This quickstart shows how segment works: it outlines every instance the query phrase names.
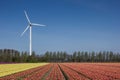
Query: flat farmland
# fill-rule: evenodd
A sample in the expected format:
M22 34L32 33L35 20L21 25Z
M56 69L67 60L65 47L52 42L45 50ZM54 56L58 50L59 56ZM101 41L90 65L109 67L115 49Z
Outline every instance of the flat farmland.
M28 66L26 66L30 68L28 70L28 68L21 71L20 71L6 75L0 77L0 80L120 80L120 63L48 63L50 64L43 63L45 64L38 63L32 64L31 62L31 66L35 65L37 66L32 67ZM5 68L6 67L0 67L0 74L4 73ZM8 66L8 68L5 72L9 72L11 71L18 70L18 67L17 69L9 70L10 69ZM21 67L24 68L26 68L24 63ZM14 64L9 64L12 65L16 65ZM19 69L21 69L20 66ZM2 64L5 65L7 64Z

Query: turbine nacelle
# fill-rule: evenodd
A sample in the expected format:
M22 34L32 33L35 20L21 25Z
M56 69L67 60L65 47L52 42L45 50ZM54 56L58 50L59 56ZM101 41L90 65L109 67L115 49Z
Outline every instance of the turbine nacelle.
M33 24L29 24L30 28L32 25Z

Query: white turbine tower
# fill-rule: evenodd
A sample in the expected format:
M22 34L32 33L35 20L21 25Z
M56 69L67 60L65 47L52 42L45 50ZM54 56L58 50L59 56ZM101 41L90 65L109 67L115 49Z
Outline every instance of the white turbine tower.
M29 47L29 53L31 57L32 51L32 27L35 26L46 26L44 25L35 23L31 23L29 18L25 10L24 12L28 22L28 25L21 35L22 36L29 28L30 32L30 38L29 36L30 40Z

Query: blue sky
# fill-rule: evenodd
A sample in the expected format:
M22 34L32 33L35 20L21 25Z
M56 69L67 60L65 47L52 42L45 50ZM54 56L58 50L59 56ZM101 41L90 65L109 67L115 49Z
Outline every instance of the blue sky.
M21 34L27 26L27 21L24 14L24 10L26 10L28 14L31 21L32 22L39 23L47 25L46 27L34 27L33 30L33 50L37 52L39 54L41 54L47 51L65 51L69 53L71 53L75 51L109 51L120 52L120 5L120 0L0 0L0 48L4 49L5 48L15 49L21 51L29 51L29 31L26 32L23 37L20 37Z

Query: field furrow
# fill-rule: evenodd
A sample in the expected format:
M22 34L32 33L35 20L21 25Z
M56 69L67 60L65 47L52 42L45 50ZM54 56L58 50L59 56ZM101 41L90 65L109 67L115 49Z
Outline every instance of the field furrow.
M65 79L58 65L59 64L54 64L53 68L50 73L46 78L45 80L65 80Z
M67 76L68 78L68 80L90 80L88 78L82 75L71 69L61 64L60 65L61 68Z

